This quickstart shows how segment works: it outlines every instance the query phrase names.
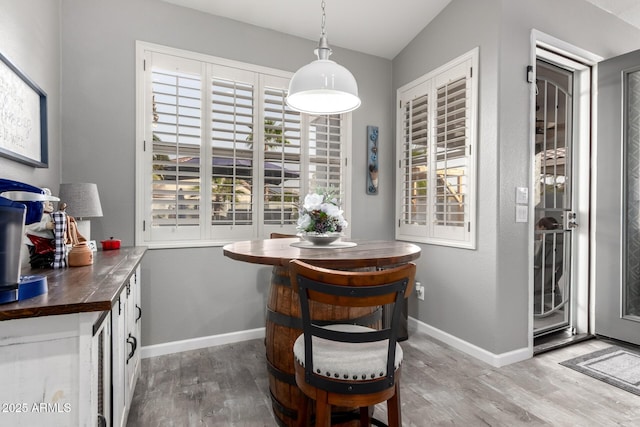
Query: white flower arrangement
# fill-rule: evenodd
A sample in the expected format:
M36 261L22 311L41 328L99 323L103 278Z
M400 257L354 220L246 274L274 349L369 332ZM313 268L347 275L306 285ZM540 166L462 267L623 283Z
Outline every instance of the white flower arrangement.
M338 200L327 193L322 194L318 193L312 193L305 196L304 203L300 212L297 224L297 230L304 233L313 233L321 235L325 235L331 233L341 233L348 225L343 215L343 211L338 205Z

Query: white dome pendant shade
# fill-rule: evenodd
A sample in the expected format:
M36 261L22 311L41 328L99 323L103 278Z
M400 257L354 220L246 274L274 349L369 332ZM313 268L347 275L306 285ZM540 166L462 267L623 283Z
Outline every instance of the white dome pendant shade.
M311 114L335 114L344 113L354 110L360 106L361 102L358 96L358 90L357 83L353 75L344 67L329 59L331 53L325 33L324 1L322 4L323 14L322 33L318 47L315 51L318 59L298 70L290 80L288 95L286 99L287 105L294 110Z

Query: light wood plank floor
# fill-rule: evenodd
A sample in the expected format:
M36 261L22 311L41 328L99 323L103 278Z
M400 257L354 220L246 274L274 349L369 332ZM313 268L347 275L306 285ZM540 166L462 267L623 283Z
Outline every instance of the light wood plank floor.
M542 354L532 359L500 368L494 368L420 333L410 332L409 340L401 343L405 353L401 391L404 426L640 426L640 397L562 366L559 362L606 347L608 342L594 339ZM158 357L143 360L141 377L137 385L127 426L277 426L271 412L263 340L252 340L246 342ZM379 405L374 412L379 418L386 420L385 407Z

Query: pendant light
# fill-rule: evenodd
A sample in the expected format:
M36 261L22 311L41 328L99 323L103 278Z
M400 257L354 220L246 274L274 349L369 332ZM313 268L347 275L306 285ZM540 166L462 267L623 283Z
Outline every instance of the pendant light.
M327 41L325 25L326 18L325 11L325 0L321 2L322 14L322 22L321 35L318 47L314 51L318 59L299 69L290 80L288 95L286 101L289 107L297 111L312 114L336 114L348 112L354 110L360 106L361 102L358 96L357 82L352 74L344 67L328 59L332 52Z

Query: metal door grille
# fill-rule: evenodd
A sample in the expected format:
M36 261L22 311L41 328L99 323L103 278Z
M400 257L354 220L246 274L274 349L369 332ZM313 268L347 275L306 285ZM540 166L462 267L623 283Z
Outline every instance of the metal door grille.
M537 174L535 197L536 226L535 234L534 283L534 335L543 333L565 327L569 325L570 272L569 268L570 252L570 231L569 227L571 214L571 154L572 122L572 73L538 60L536 87L536 129L535 162Z

